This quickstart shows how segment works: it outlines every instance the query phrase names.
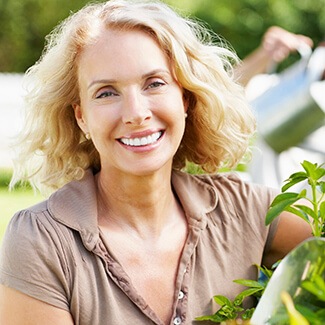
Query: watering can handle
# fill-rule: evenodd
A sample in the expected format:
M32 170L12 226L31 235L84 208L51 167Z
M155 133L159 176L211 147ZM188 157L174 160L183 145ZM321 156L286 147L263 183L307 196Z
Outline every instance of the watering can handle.
M302 59L309 59L312 53L312 48L308 45L305 43L301 42L301 43L297 49L297 51L300 55Z
M312 49L310 46L303 42L302 41L298 47L297 46L297 51L301 58L301 60L305 60L308 61L312 53ZM278 66L278 62L273 61L270 65L267 72L269 74L277 73L276 72Z

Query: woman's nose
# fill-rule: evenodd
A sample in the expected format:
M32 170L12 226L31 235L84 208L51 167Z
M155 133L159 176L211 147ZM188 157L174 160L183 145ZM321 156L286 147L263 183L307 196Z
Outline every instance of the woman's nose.
M133 91L124 96L123 101L123 112L122 119L123 123L127 124L142 125L146 120L150 119L152 115L147 98L143 94Z

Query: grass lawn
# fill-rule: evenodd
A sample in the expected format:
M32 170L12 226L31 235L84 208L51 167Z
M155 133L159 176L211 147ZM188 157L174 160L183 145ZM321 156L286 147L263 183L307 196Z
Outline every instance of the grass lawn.
M8 192L7 188L3 187L0 187L0 244L7 225L14 213L22 209L32 205L45 199L39 195L35 195L32 190L17 190L12 192Z

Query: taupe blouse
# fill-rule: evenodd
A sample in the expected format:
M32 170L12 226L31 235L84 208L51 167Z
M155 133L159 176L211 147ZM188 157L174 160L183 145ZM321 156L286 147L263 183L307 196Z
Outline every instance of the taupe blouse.
M0 264L0 283L20 291L35 298L68 311L72 314L76 325L113 325L130 324L134 325L163 324L147 303L137 292L119 262L113 258L108 249L110 243L103 241L97 222L97 210L94 177L91 171L87 171L85 177L80 181L71 182L56 192L47 200L33 207L17 213L11 220L1 247ZM233 282L234 278L256 279L257 272L253 264L261 264L263 253L269 249L276 227L275 223L268 227L264 225L266 212L273 198L277 194L274 190L244 182L234 175L196 176L174 171L172 177L172 186L182 205L188 221L189 229L188 237L181 257L175 285L173 315L170 324L204 324L204 322L195 322L194 317L214 313L218 308L211 298L218 293L232 299L244 288Z

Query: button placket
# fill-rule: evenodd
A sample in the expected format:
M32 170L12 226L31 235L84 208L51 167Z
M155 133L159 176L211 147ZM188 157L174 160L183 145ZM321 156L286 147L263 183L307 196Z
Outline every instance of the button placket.
M183 291L181 289L178 294L178 300L182 300L183 299L185 295Z

